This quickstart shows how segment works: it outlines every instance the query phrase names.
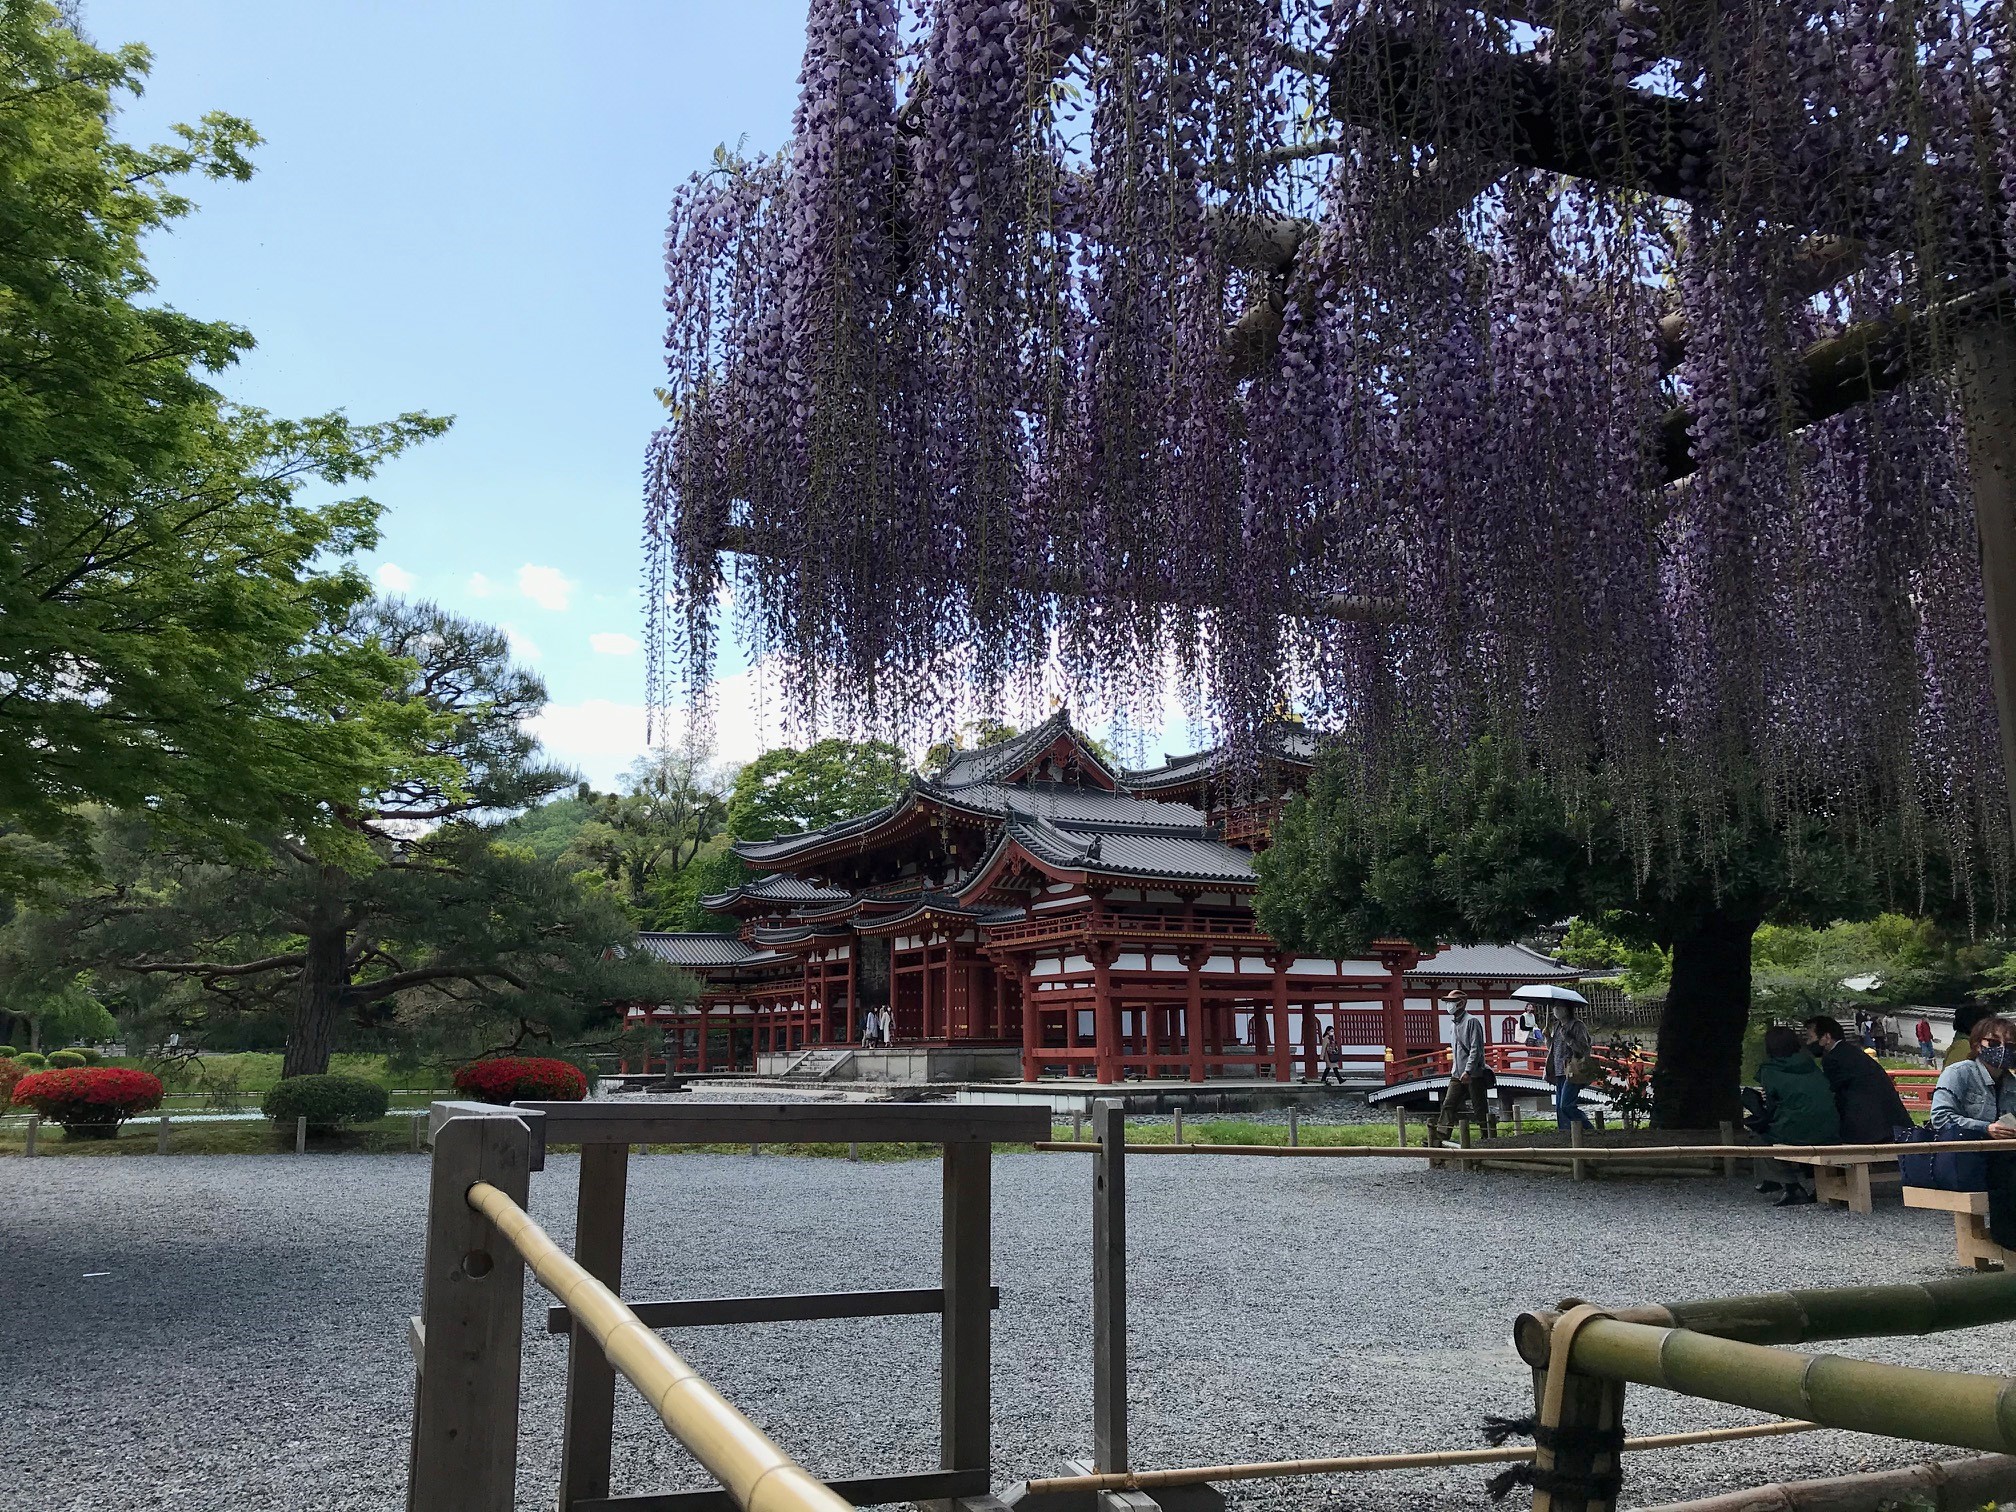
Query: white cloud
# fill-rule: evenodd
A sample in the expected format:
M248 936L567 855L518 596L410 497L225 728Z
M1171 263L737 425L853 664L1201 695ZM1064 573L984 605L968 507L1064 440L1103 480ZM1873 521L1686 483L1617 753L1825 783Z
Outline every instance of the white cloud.
M374 574L377 584L386 591L397 594L409 593L417 583L416 576L394 563L387 561L378 565Z
M639 642L627 634L612 632L600 632L589 635L589 644L595 653L612 656L628 656L636 654L641 648Z
M518 589L523 596L545 609L557 612L566 611L570 606L572 595L578 585L554 567L525 564L519 570L517 576Z
M484 573L478 572L471 575L467 584L467 591L470 596L477 598L487 598L492 596L496 590L496 586Z
M650 748L646 738L647 712L642 704L593 699L575 703L551 703L527 724L553 759L576 768L597 788L612 789L623 770ZM774 707L765 707L754 672L748 669L718 681L712 745L716 761L737 766L786 741ZM660 717L650 729L658 744L677 746L684 740L689 721L683 708Z
M513 655L519 659L529 661L539 659L543 653L535 641L514 626L508 624L501 627L506 637Z

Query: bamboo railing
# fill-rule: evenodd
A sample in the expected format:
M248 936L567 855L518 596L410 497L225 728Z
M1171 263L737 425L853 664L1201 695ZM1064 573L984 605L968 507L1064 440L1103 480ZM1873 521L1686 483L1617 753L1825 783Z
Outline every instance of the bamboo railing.
M1787 1291L1609 1310L1609 1316L1619 1321L1678 1328L1757 1345L1783 1345L1841 1339L1921 1335L2016 1320L2016 1275L2001 1273L1882 1285ZM1514 1345L1529 1366L1545 1368L1557 1312L1537 1311L1521 1314L1514 1327Z
M1596 1316L1580 1323L1569 1342L1566 1369L1579 1376L1658 1387L1698 1398L1800 1418L1828 1427L2002 1453L2016 1450L2016 1378L1949 1372L1827 1355L1811 1355L1699 1333Z
M1935 1147L1938 1153L1970 1151L2016 1154L2016 1140L1942 1141L1932 1148L1891 1142L1817 1145L1755 1144L1710 1144L1658 1146L1535 1146L1501 1143L1466 1146L1407 1146L1199 1144L1127 1144L1128 1155L1212 1155L1311 1158L1477 1160L1497 1158L1600 1162L1606 1160L1733 1158L1825 1159L1830 1156L1859 1157L1920 1153ZM1032 1148L1045 1152L1096 1153L1099 1147L1091 1142L1037 1141Z
M1230 1464L1044 1478L1025 1483L1028 1496L1076 1492L1135 1491L1236 1480L1276 1479L1331 1474L1474 1465L1526 1463L1532 1461L1538 1451L1530 1447L1507 1447ZM1714 1429L1694 1430L1626 1439L1622 1447L1628 1453L1815 1431L1818 1425L1807 1421L1787 1420Z
M622 1300L564 1252L505 1192L480 1180L468 1188L468 1206L485 1216L516 1250L542 1285L556 1296L603 1351L612 1367L636 1387L672 1434L717 1479L743 1512L852 1512L850 1504L802 1468L639 1320Z

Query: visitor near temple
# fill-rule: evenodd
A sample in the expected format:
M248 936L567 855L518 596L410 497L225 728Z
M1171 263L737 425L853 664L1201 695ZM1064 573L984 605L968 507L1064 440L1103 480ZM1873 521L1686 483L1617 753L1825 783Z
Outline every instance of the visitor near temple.
M1548 1079L1554 1086L1557 1129L1564 1130L1579 1124L1584 1130L1593 1126L1580 1106L1580 1086L1575 1080L1578 1064L1588 1057L1593 1047L1588 1029L1577 1017L1574 1005L1557 1001L1554 1010L1554 1025L1546 1038Z
M1819 1061L1836 1103L1842 1140L1849 1143L1881 1143L1891 1139L1895 1130L1913 1126L1892 1079L1871 1051L1847 1038L1839 1021L1823 1014L1805 1020L1809 1049Z
M1841 1126L1832 1089L1815 1058L1806 1050L1797 1031L1782 1025L1773 1025L1764 1036L1765 1058L1757 1074L1765 1105L1757 1132L1774 1145L1820 1145L1840 1142ZM1775 1178L1759 1184L1759 1190L1782 1193L1774 1206L1785 1207L1814 1204L1817 1200L1810 1170L1774 1160Z
M1985 1015L1972 1026L1967 1044L1972 1056L1949 1065L1941 1074L1931 1100L1931 1122L1940 1139L2016 1138L2016 1125L2002 1122L2003 1117L2016 1114L2016 1080L2009 1075L2012 1060L2016 1060L2016 1023L1998 1016Z

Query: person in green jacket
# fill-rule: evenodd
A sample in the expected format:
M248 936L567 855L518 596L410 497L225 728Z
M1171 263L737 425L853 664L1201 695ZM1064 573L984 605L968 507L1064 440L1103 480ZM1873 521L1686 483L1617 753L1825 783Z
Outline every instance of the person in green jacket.
M1798 1032L1788 1026L1774 1025L1764 1033L1765 1058L1757 1074L1770 1117L1765 1136L1773 1143L1791 1145L1820 1145L1840 1142L1839 1117L1832 1089L1819 1063L1805 1047ZM1780 1164L1783 1192L1774 1206L1785 1207L1816 1203L1811 1168Z

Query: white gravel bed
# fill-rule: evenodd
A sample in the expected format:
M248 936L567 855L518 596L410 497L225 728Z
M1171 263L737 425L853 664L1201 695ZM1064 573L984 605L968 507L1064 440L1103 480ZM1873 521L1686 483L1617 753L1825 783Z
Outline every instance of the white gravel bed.
M1531 1379L1506 1342L1516 1312L1570 1294L1627 1302L1950 1274L1951 1237L1943 1216L1886 1207L1860 1218L1827 1209L1772 1210L1746 1186L1699 1179L1575 1185L1560 1179L1355 1162L1140 1159L1131 1168L1133 1459L1142 1466L1475 1446L1482 1415L1526 1410ZM427 1163L419 1157L322 1155L0 1163L0 1299L8 1361L0 1376L0 1507L56 1512L401 1508L411 1390L404 1321L415 1310ZM659 1155L633 1161L627 1294L634 1299L928 1284L937 1268L938 1163L869 1164L767 1156ZM890 1319L678 1331L671 1338L712 1381L817 1471L840 1476L936 1465L936 1320ZM1089 1439L1089 1163L1082 1156L1025 1154L996 1160L996 1480L1054 1472ZM1627 1505L1922 1458L1923 1451L1855 1435L1814 1434L1633 1457ZM1232 1486L1242 1508L1485 1506L1483 1469ZM564 1344L541 1331L543 1292L528 1299L520 1507L550 1507L555 1482ZM618 1490L704 1483L626 1387L618 1390ZM1902 1363L2005 1371L2016 1325L1960 1334L1829 1346ZM1628 1424L1637 1433L1746 1421L1744 1413L1634 1389ZM532 1212L563 1243L571 1234L576 1160L557 1155L533 1183Z

